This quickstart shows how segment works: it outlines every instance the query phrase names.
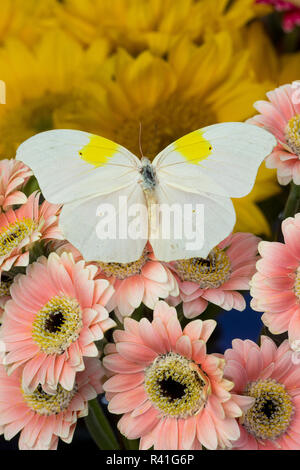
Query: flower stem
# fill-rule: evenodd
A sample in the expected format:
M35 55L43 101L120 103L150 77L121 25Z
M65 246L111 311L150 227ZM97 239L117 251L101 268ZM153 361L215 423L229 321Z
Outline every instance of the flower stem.
M295 185L292 181L290 188L290 192L283 212L282 219L283 220L289 217L293 217L298 211L300 206L300 185Z
M123 443L126 450L139 450L139 440L132 440L126 439L123 435L122 437Z
M92 399L94 400L89 401L89 415L85 418L85 422L89 432L97 445L101 450L119 450L120 448L116 438L108 420L107 419L97 399Z

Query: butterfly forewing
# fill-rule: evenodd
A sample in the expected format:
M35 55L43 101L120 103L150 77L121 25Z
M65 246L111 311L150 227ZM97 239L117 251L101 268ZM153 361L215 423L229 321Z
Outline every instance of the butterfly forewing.
M179 185L183 190L199 192L204 191L235 198L243 197L249 193L253 186L259 166L276 145L276 140L272 134L256 126L243 123L220 123L192 132L170 145L155 158L154 163L158 176L164 179L168 184Z
M118 189L135 184L139 175L138 168L139 160L123 147L107 139L84 132L73 130L54 130L38 134L24 142L18 149L16 158L22 161L32 169L38 181L45 198L52 203L65 203L95 194L105 194Z

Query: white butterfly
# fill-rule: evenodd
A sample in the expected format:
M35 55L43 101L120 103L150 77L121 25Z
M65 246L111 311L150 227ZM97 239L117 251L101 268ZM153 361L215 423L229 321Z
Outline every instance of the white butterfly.
M191 133L172 143L156 156L152 163L146 158L139 159L125 148L107 139L84 132L72 130L53 130L36 135L19 146L16 158L22 161L32 169L47 200L57 204L64 204L59 222L65 236L83 255L87 261L96 260L107 262L128 263L137 260L141 256L148 238L153 248L156 258L163 261L196 257L206 258L209 252L232 231L235 223L235 213L231 199L243 197L251 191L260 165L276 144L276 139L265 130L253 125L241 123L225 123L209 126ZM95 229L100 219L96 216L99 205L112 204L118 214L122 215L124 208L118 206L120 195L127 203L128 207L133 204L141 204L146 210L142 223L146 229L146 237L100 240ZM169 239L157 237L162 219L153 216L153 204L175 204L190 204L194 208L192 212L184 213L183 225L190 224L195 232L204 229L204 243L201 249L186 250L186 240L184 235L179 240L176 234L176 221L171 222ZM198 227L196 213L200 204L204 205L204 227ZM117 223L117 235L124 222L121 216Z

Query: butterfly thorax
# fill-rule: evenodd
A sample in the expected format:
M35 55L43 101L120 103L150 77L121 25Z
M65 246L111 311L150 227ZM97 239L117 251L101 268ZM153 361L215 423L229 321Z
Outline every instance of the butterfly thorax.
M143 157L141 161L141 165L140 172L142 176L142 186L145 192L150 190L150 191L154 189L157 183L156 173L154 168L152 164L148 158L144 157Z

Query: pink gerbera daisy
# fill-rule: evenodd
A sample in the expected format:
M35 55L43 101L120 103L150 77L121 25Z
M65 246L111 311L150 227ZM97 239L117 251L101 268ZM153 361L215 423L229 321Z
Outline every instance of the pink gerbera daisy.
M178 295L178 287L175 278L167 267L155 259L152 249L148 242L140 259L136 261L127 264L115 263L106 263L98 262L99 269L99 273L98 277L109 279L115 288L115 292L108 306L109 311L115 310L117 316L121 321L124 316L130 316L134 310L144 303L148 308L153 309L155 304L159 298L164 299L170 295Z
M98 351L94 341L102 339L105 331L116 324L109 317L105 305L112 295L113 287L105 280L93 280L98 269L93 266L85 266L84 260L75 263L71 254L64 253L61 257L52 252L47 260L44 256L27 268L27 275L18 275L10 289L12 299L5 304L5 309L0 336L6 347L7 354L4 361L9 373L22 366L23 370L23 386L26 391L32 392L40 383L46 392L51 389L55 389L58 383L67 390L72 390L74 386L75 374L84 368L83 356L98 356Z
M295 218L290 217L284 220L282 224L282 230L284 238L284 243L263 241L258 245L259 252L262 257L257 263L257 272L253 277L251 281L251 288L250 292L253 298L250 304L254 310L265 312L262 316L263 321L273 334L278 334L288 331L291 344L300 338L300 307L299 303L300 299L300 214L296 214Z
M9 271L12 266L27 266L29 262L29 250L31 245L38 240L62 239L63 237L58 226L58 218L60 207L45 201L39 206L40 193L36 193L31 194L26 203L16 210L10 209L5 213L0 213L0 273L4 271Z
M68 444L72 441L77 419L88 415L88 401L95 398L102 391L101 380L103 376L103 369L98 359L88 357L85 361L85 370L77 374L75 383L71 390L65 390L59 385L55 393L47 394L39 385L31 392L25 391L21 383L21 370L17 369L8 377L4 367L0 364L0 430L6 440L10 440L21 431L19 442L19 450L56 450L59 438Z
M225 370L225 376L234 382L234 392L253 399L254 403L240 419L240 429L241 435L238 441L234 443L234 448L242 450L274 450L278 449L287 450L300 450L299 420L300 412L300 371L299 366L292 363L292 353L289 348L289 344L286 340L277 348L274 342L268 337L262 336L261 341L261 347L249 340L244 341L237 339L232 342L233 347L225 352L226 365Z
M180 293L178 297L168 299L169 303L176 306L182 301L184 314L188 319L200 315L207 307L209 301L227 310L236 309L242 311L246 306L244 298L237 290L248 290L250 280L255 271L255 266L257 259L257 246L260 239L249 233L235 233L230 235L209 253L207 259L197 258L173 261L169 265L174 272L178 283Z
M31 170L21 162L16 160L0 160L0 213L2 209L5 211L12 206L18 204L24 204L27 200L26 195L22 192L20 190L26 183L32 174Z
M300 0L292 0L288 1L282 0L255 0L259 3L275 5L274 6L278 11L284 13L283 18L283 27L286 32L292 31L295 27L300 25Z
M124 330L114 331L115 344L109 344L106 348L106 355L103 361L105 367L112 376L104 383L109 411L113 413L124 414L118 424L119 430L129 439L141 438L140 449L174 449L201 449L203 444L208 449L231 447L231 442L239 438L238 424L235 418L242 415L242 409L253 402L249 398L231 394L232 383L223 379L224 359L211 354L206 354L206 343L216 325L216 321L210 320L205 321L195 320L189 323L182 331L175 309L160 300L154 309L154 318L151 323L145 318L138 322L130 318L124 320Z
M254 106L261 114L255 116L248 121L263 127L273 134L277 139L277 145L273 151L266 159L266 168L277 168L277 176L280 184L285 185L292 181L296 184L300 184L300 102L294 98L296 91L289 83L267 93L268 101L257 101Z

